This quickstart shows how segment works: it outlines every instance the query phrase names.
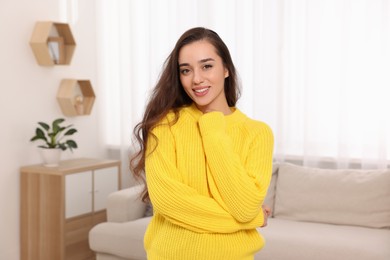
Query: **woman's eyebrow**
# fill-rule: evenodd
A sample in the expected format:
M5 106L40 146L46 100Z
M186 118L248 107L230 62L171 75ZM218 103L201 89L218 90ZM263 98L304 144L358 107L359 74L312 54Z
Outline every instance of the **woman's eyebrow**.
M199 63L204 63L210 61L216 61L214 59L210 58L205 58L207 59L203 59L198 62Z
M189 63L183 63L179 64L179 67L188 66L189 66Z
M202 60L198 61L199 64L211 61L216 61L212 58L206 58L204 59L200 59ZM182 63L178 65L180 66L178 67L189 66L191 65L188 63Z

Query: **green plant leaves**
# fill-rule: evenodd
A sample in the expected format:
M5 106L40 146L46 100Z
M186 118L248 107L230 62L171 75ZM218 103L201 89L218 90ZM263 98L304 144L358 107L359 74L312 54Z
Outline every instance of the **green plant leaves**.
M60 143L59 142L58 147L62 149L61 150L65 151L67 148L67 147L64 143Z
M52 123L52 127L53 129L60 126L58 125L65 121L65 119L63 118L57 118L59 119L55 119Z
M74 140L70 140L62 141L63 137L72 135L78 131L74 128L69 128L74 125L63 126L59 125L66 120L62 118L58 118L53 121L50 129L50 125L43 122L37 122L41 128L36 128L35 135L29 140L32 141L40 140L45 141L46 145L41 145L38 147L51 149L55 148L59 148L63 150L70 149L72 152L74 148L78 148L77 144ZM64 134L63 131L67 129L68 129Z
M62 118L61 118L54 120L52 124L53 133L56 134L61 131L64 129L61 130L61 127L58 125L66 120Z
M39 126L40 124L42 128L43 127L47 132L50 128L51 127L47 124L42 122L38 122Z
M65 135L64 133L65 136L72 135L77 132L77 130L73 128L69 129L66 133L65 131Z
M36 135L30 139L30 141L34 141L40 139L44 140L45 142L46 138L46 137L44 133L40 128L36 128Z
M72 151L72 149L78 148L77 143L75 141L71 140L67 140L66 143L69 149Z

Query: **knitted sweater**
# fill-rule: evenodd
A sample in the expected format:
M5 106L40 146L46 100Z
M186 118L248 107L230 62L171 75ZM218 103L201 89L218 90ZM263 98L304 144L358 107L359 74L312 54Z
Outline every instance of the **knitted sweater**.
M145 234L144 245L149 259L184 260L236 260L253 259L254 253L263 247L264 241L255 228L262 226L264 221L262 206L270 181L272 169L273 137L271 129L264 123L250 119L237 109L233 108L233 113L226 116L219 112L202 113L194 105L180 109L178 121L173 123L174 113L169 113L152 131L159 141L149 135L147 146L145 167L148 190L153 207L154 214Z

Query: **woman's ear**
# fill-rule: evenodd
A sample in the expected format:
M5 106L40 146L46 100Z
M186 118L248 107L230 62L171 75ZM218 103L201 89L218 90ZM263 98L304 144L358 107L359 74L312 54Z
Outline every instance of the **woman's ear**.
M229 77L229 72L227 68L225 66L225 73L224 74L225 78Z

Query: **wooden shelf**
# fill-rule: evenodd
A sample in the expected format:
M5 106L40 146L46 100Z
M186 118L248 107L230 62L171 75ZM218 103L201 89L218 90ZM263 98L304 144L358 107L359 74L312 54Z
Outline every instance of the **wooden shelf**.
M42 21L36 23L30 41L30 45L32 49L38 64L43 66L66 65L70 64L72 59L76 44L74 39L70 28L68 24L64 23L60 23L48 21Z
M61 82L57 95L57 99L62 111L65 116L73 116L88 115L90 114L96 97L95 96L93 88L89 80L63 79Z

